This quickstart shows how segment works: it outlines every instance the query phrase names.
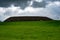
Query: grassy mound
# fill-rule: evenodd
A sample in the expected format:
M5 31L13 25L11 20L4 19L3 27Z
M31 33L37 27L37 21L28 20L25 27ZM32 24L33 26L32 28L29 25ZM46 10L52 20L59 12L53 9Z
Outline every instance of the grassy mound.
M6 22L0 23L0 40L60 40L60 21L24 21L20 22Z

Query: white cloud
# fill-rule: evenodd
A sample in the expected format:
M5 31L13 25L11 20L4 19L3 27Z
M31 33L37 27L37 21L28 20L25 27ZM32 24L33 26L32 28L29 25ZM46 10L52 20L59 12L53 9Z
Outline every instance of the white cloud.
M54 1L56 2L50 2L46 7L47 10L50 11L51 15L52 13L52 18L58 20L60 20L60 4L59 6L60 2L58 1Z
M3 21L12 16L44 16L49 17L56 20L60 20L60 5L59 7L60 3L59 1L54 1L56 2L51 2L45 7L47 8L34 8L30 6L26 7L23 11L20 7L17 7L13 5L9 6L11 7L6 8L0 7L0 21ZM32 5L32 4L31 3L31 5Z
M42 2L44 0L33 0L37 2Z

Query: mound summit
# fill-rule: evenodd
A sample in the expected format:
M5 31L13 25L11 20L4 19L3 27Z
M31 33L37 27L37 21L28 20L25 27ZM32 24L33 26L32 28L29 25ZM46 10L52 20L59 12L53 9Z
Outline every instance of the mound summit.
M11 17L5 20L5 22L17 21L41 21L39 20L45 21L54 20L52 19L47 17L37 16L16 16L18 17L14 16L16 17Z

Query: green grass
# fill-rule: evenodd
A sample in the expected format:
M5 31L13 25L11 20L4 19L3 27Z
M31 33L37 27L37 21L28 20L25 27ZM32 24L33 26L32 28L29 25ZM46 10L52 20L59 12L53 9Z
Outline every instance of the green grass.
M19 21L21 22L5 22L1 23L0 21L0 40L60 40L60 21L21 21L23 22Z

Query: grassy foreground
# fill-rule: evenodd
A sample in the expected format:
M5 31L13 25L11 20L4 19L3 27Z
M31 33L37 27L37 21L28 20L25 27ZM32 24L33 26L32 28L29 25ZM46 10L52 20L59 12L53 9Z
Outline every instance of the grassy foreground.
M6 22L0 23L0 40L60 40L60 21L44 21L46 22L42 21L23 21L25 22L21 21L23 22Z

